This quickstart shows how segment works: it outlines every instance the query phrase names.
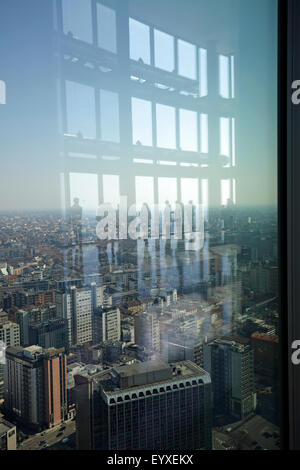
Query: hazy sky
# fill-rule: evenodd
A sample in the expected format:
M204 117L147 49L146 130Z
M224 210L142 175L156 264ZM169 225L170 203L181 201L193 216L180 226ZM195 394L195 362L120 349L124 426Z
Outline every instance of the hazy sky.
M277 194L276 116L277 82L277 6L275 0L151 0L130 0L129 5L129 40L128 47L130 58L147 66L153 61L156 68L186 79L197 99L190 96L191 108L189 110L184 84L178 85L181 92L162 90L164 83L157 84L154 93L149 85L144 95L145 83L135 83L134 71L130 81L123 66L117 77L110 80L107 70L94 88L89 80L89 68L70 65L65 81L61 79L62 68L56 65L53 47L53 35L56 13L52 9L54 2L26 2L16 11L6 2L0 22L0 54L1 58L0 77L7 84L7 105L0 105L1 129L0 210L58 208L65 202L65 194L80 198L83 207L91 208L97 205L99 198L116 205L120 194L127 195L138 202L174 202L180 195L183 202L193 199L216 206L231 198L239 205L263 205L276 204ZM63 32L90 44L93 40L92 15L89 0L63 0ZM113 55L118 51L115 11L98 3L96 26L97 45ZM64 160L66 153L62 137L64 132L71 135L81 134L88 139L97 138L121 147L115 153L102 151L100 145L90 146L90 153L83 158L82 152L71 149L69 171ZM142 144L139 157L129 150L132 144ZM166 153L152 151L155 141ZM177 146L184 152L183 157L173 153ZM150 24L154 25L152 52L151 43ZM200 156L208 158L201 168ZM162 99L158 98L157 87L161 88ZM125 156L130 163L130 168L123 163ZM176 126L176 109L178 109L178 126ZM63 110L62 102L66 103L66 114ZM151 126L156 114L156 126Z

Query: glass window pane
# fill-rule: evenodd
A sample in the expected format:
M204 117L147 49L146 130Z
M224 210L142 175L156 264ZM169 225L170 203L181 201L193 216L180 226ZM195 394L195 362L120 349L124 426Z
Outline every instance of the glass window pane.
M79 199L78 203L84 211L95 210L98 206L98 178L96 174L84 173L70 173L70 199L71 207L74 203L74 199Z
M207 72L207 50L200 47L199 52L199 91L200 97L206 96L208 93Z
M94 42L93 41L92 28L92 23L91 0L62 0L63 14L63 27L64 33L82 41L90 43Z
M146 64L150 64L150 28L146 25L135 20L131 18L129 20L130 50L130 58L134 60L142 62Z
M157 131L157 146L164 148L176 148L176 139L175 116L175 108L168 106L157 104L156 107Z
M132 124L133 140L133 144L139 145L152 146L152 111L151 102L143 100L136 98L132 98Z
M136 204L139 209L144 202L150 206L154 204L154 178L150 176L137 176L135 177L136 199Z
M205 206L206 208L208 205L208 180L206 179L202 179L201 182L201 204Z
M158 180L158 199L160 207L164 207L165 206L165 202L168 201L172 205L174 205L177 200L177 180L176 178L164 177L159 177Z
M224 179L222 180L221 181L221 205L223 206L227 206L231 197L230 184L230 180L228 179Z
M197 114L196 112L184 109L180 109L180 115L179 113L180 121L180 148L185 151L198 151L198 142L197 119Z
M208 153L208 115L206 114L202 114L201 112L200 117L200 152L204 153Z
M229 58L226 56L220 55L219 58L219 89L220 95L224 98L228 98L230 97L229 80Z
M110 91L104 90L100 90L100 110L101 116L100 120L101 124L101 139L107 141L115 142L119 142L119 98L118 94Z
M93 88L88 86L73 82L67 80L66 85L66 96L67 118L67 132L71 134L80 135L87 138L96 138L95 105L95 92Z
M198 179L196 178L181 178L181 202L184 204L188 204L190 200L191 202L192 200L193 204L198 204L199 200L198 187Z
M154 29L154 36L155 58L155 66L162 69L170 72L174 72L174 37L161 31Z
M220 153L221 155L229 157L230 155L230 122L229 118L225 117L221 117L220 120Z
M102 48L114 53L118 52L117 51L116 36L116 14L114 10L103 5L97 2L97 10L98 32L98 45Z
M231 154L231 165L234 166L236 165L236 157L235 140L235 118L232 118L231 121L231 141L232 145Z
M196 78L196 48L194 45L182 40L178 40L178 71L179 75L195 80Z
M234 57L233 55L230 57L231 61L231 97L234 98L235 98L235 66Z
M120 201L119 175L103 175L103 202L112 204L113 207L117 208L118 205Z

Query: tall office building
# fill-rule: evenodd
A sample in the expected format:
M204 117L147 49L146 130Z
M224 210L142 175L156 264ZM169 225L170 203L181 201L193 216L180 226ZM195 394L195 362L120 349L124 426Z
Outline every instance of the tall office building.
M67 320L60 318L47 321L30 325L29 330L29 344L34 345L38 345L44 348L48 348L52 347L57 348L68 348L67 339Z
M210 373L212 382L214 418L215 424L221 424L231 419L236 419L241 420L255 409L254 378L254 366L253 351L249 344L240 339L217 339L203 345L203 368Z
M20 344L20 332L19 325L15 323L9 321L5 321L1 323L0 324L0 341L3 341L7 347L12 346L19 346Z
M117 367L110 371L98 372L94 376L86 377L79 375L75 377L76 387L75 391L77 411L76 417L77 443L78 449L129 449L133 450L140 449L211 449L211 382L209 374L190 361L185 361L168 365L163 362L150 361L142 363Z
M121 335L121 326L120 311L118 308L108 307L99 307L94 311L93 316L93 343L96 344L100 342L105 342L109 341L116 342L120 341Z
M135 341L137 345L143 346L148 349L156 351L160 351L160 326L159 321L155 313L140 313L135 316L134 321L134 327Z
M0 340L4 343L6 347L13 346L20 346L20 332L19 325L15 323L8 321L0 322ZM4 400L4 364L0 364L0 400Z
M5 408L10 414L23 423L35 429L42 427L53 427L64 421L67 412L66 369L66 357L63 349L53 349L55 348L44 349L38 346L31 346L26 348L18 347L9 347L6 351L5 378Z
M92 302L92 307L93 311L97 308L101 306L108 307L112 305L112 297L107 293L106 289L107 289L106 285L97 286L95 282L93 282L92 284L91 282Z
M68 292L56 292L56 298L57 316L66 320L67 320L68 340L69 346L73 346L86 343L92 341L92 311L93 307L92 300L92 291L88 288L84 288L78 289L73 285Z

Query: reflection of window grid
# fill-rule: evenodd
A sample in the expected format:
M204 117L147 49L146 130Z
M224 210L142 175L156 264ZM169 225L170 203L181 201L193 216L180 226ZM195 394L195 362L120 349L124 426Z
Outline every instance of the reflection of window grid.
M222 166L225 167L235 166L236 162L235 149L235 118L221 117L220 120L220 155L223 157Z
M180 57L181 53L179 49L188 45L191 57L193 57L185 73L180 76L184 77L186 75L187 79L194 77L199 80L199 96L206 96L208 91L207 88L207 70L208 66L206 58L211 57L211 52L207 53L207 49L195 45L186 41L176 38L176 36L156 30L154 26L149 26L140 21L138 22L145 25L144 31L149 31L149 40L145 40L147 56L145 60L140 61L145 63L149 62L153 66L159 68L159 64L155 57L155 38L155 31L161 32L162 34L166 34L173 43L174 44L174 71L180 75L184 67L183 62L179 67ZM201 112L197 115L198 125L197 123L196 139L191 139L196 141L196 146L194 142L191 146L194 152L208 153L208 146L207 115ZM149 147L149 155L145 156L147 158L130 158L130 162L152 162L163 166L166 165L171 166L173 165L172 161L168 162L164 155L159 159L152 153ZM159 138L157 139L159 131L157 124L156 113L153 114L153 123L152 120L152 111L154 112L155 106L152 103L149 124L151 120L149 135L151 134L151 143L147 146L151 147L153 143L159 145ZM185 168L185 172L197 167L208 168L204 170L208 177L211 173L210 168L206 163L201 163L199 164L194 161L188 162L182 161L179 166L179 154L176 157L178 167ZM235 123L234 118L232 118L231 125L231 161L231 165L234 166L235 162L235 141L234 137L235 127ZM178 152L185 149L180 147L180 118L179 120L180 109L177 108L178 118L176 116L176 148ZM229 94L234 97L234 56L230 56L230 65L229 67L231 76L230 81L230 90ZM99 37L95 31L94 39L100 47L102 47L99 41ZM187 104L184 108L185 110L193 112L192 108L189 110ZM123 50L118 50L118 54L124 54L124 47ZM166 66L166 70L171 68L172 61L170 61L170 65ZM115 148L113 152L115 156L117 151ZM208 184L208 179L200 180L199 181L206 181ZM97 4L97 9L100 9L98 1ZM119 150L122 154L122 145ZM159 99L154 101L158 104ZM146 143L141 142L143 145L147 145ZM123 120L125 115L123 111ZM133 138L133 144L136 144ZM116 159L121 157L112 157ZM175 56L176 50L178 55ZM100 116L98 121L101 122ZM96 19L96 27L97 25L97 17ZM139 96L143 96L142 92ZM109 155L105 158L109 159ZM161 170L159 170L159 174L161 174ZM152 132L153 134L153 142L152 139ZM164 65L162 62L160 65ZM165 148L169 148L167 145ZM195 155L193 158L197 158ZM118 7L116 9L118 12Z
M164 70L171 72L173 72L175 67L174 54L174 37L168 34L158 30L154 28L154 54L155 66Z
M100 3L97 3L97 21L98 29L97 27L98 41L98 45L102 48L113 53L117 53L116 34L116 14L114 10Z
M219 92L220 96L226 99L233 98L235 97L235 91L234 86L235 88L234 73L234 55L225 56L227 55L219 55Z
M117 93L110 91L104 90L100 90L100 135L102 140L107 141L115 142L119 142L119 98Z
M116 208L118 206L120 199L120 179L119 175L104 175L102 176L103 186L103 202L112 204L112 206Z
M178 74L196 81L196 46L192 44L182 40L178 40Z
M142 100L137 98L132 98L132 134L133 144L138 144L142 145L151 146L152 144L152 109L151 102L146 100Z
M150 64L150 31L149 26L134 19L130 17L129 22L129 26L130 48L130 58L137 61L141 61L146 64Z
M95 100L95 91L93 87L71 81L66 81L66 100L67 122L67 133L78 135L79 132L84 137L91 138L95 138L96 134Z
M158 177L158 200L160 207L164 207L167 200L172 205L176 204L177 196L177 179L175 178L163 177Z
M154 178L151 176L136 176L135 178L136 200L136 204L139 209L143 203L145 203L149 205L149 207L154 204Z
M169 148L174 149L176 146L176 131L175 112L175 108L173 107L157 104L156 107L156 113L157 135L157 147Z
M88 173L70 173L70 203L72 206L74 198L79 198L79 205L85 210L96 209L98 205L98 178L96 174Z
M89 43L93 43L92 23L92 19L91 0L62 0L63 20L63 25L64 33L82 41Z
M235 179L222 179L221 182L221 205L224 206L230 205L232 203L236 204L236 184Z
M197 178L181 178L180 183L181 181L181 202L185 204L188 204L190 200L191 201L196 205L199 201L199 190L198 188L199 182Z
M181 150L187 151L191 151L198 152L198 140L197 117L197 112L185 109L180 109L179 115L180 119L180 146Z

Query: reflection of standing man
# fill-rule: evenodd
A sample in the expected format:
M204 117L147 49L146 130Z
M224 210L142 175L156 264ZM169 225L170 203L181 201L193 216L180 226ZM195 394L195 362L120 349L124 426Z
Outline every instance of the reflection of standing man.
M71 222L73 230L74 231L76 244L80 244L82 241L82 208L79 204L79 198L75 197L73 200L74 203L71 208Z
M166 240L165 245L165 249L167 253L170 249L171 245L171 205L168 200L164 202L166 203L165 204L162 216L162 238Z

